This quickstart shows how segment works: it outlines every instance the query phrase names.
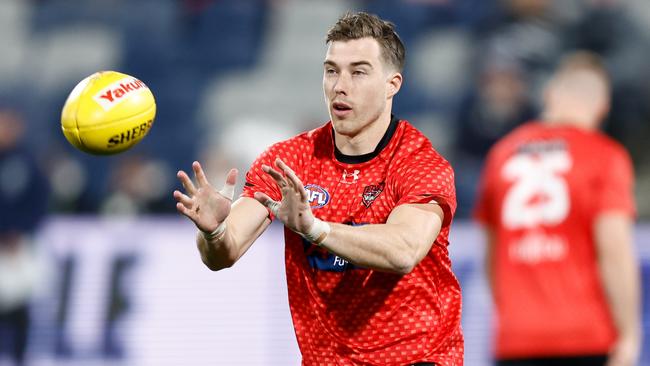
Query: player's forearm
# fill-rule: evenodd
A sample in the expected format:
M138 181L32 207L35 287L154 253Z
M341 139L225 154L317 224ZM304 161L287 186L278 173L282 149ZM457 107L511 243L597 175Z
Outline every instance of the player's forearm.
M202 260L207 267L214 271L230 267L249 249L252 244L264 231L270 223L267 210L263 206L253 199L245 197L237 200L233 205L230 213L225 222L225 231L207 239L203 233L199 232L197 238L197 246L201 255Z
M484 231L486 239L486 244L484 260L486 279L490 293L492 296L492 301L496 300L495 293L494 268L494 253L497 245L495 235L493 230L491 227L485 226Z
M201 259L206 266L213 271L217 271L225 268L229 268L237 262L250 247L255 240L264 231L268 224L261 226L254 232L242 236L235 226L231 224L227 226L223 235L212 238L206 237L200 230L197 236L197 246L201 255Z
M395 224L368 225L355 227L341 224L330 224L332 230L322 244L328 250L358 266L399 274L407 274L416 266L429 249L431 244L436 238L429 235L418 235L405 225Z
M619 334L619 338L635 339L636 341L640 340L639 291L639 273L635 263L630 263L627 265L611 263L606 260L600 265L604 285L610 307L611 313Z
M621 338L640 340L640 275L639 270L632 247L632 223L624 217L610 216L600 218L600 227L596 227L596 237L599 244L599 265L602 281L610 308L611 314Z
M627 337L638 337L640 332L639 324L640 320L639 311L639 274L637 265L631 261L624 261L627 263L611 263L614 261L606 260L601 260L600 269L611 312L620 336Z
M199 231L197 235L197 244L203 263L211 270L216 271L231 267L240 257L237 247L234 243L226 241L230 237L226 231L222 238L217 238L207 239L203 233Z

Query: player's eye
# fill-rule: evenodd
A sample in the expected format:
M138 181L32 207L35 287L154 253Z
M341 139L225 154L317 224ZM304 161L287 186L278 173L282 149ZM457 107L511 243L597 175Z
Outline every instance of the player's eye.
M354 70L352 74L355 75L359 76L360 75L364 75L368 74L364 71L366 70Z
M331 75L336 74L336 70L332 68L327 68L326 70L325 68L325 73L329 75Z

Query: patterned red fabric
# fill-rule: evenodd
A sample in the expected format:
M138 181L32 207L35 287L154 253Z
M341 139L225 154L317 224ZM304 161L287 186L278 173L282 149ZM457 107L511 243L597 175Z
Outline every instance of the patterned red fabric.
M568 126L551 126L539 123L528 123L512 132L492 148L487 160L475 213L477 219L491 228L495 232L496 244L493 258L495 299L497 308L496 356L502 358L602 354L608 353L616 335L599 276L593 232L594 219L605 211L614 210L634 215L632 166L628 154L620 145L599 132L591 132Z
M264 192L276 201L282 198L275 182L260 170L262 164L272 165L278 156L295 171L309 192L312 209L316 217L329 222L359 225L385 223L391 211L400 204L438 202L445 210L445 219L440 233L428 254L409 274L403 276L360 268L321 248L308 243L292 231L285 229L287 286L293 322L304 365L402 365L426 361L444 365L463 365L463 339L460 325L461 295L459 284L452 271L447 249L449 230L456 204L453 172L448 162L433 149L428 139L406 121L395 121L398 125L390 141L377 156L366 162L355 164L340 163L335 157L331 123L272 146L256 160L248 173L243 196L252 197L255 191Z

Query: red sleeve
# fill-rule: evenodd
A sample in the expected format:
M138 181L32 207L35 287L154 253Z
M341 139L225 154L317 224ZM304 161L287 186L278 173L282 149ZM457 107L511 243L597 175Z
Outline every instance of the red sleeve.
M454 179L454 173L450 164L440 156L435 153L437 155L425 154L420 154L411 159L409 163L404 164L397 175L399 178L398 184L395 190L399 197L396 205L419 203L429 203L433 200L440 205L444 212L443 228L450 224L456 209L456 197Z
M618 211L622 211L633 216L636 214L636 210L634 200L634 174L632 164L629 155L622 147L618 147L607 154L608 161L605 165L606 169L601 169L601 173L596 196L595 209L597 213L614 210Z
M295 151L295 149L290 149L285 146L289 142L283 142L272 145L255 160L246 174L246 179L241 197L247 197L254 198L254 192L260 192L266 194L272 199L278 201L281 199L281 192L274 179L262 170L262 165L275 167L275 161L278 157L284 161L291 168L298 172L296 164L297 160L295 155L288 154L287 151ZM269 216L272 221L274 217L269 209Z

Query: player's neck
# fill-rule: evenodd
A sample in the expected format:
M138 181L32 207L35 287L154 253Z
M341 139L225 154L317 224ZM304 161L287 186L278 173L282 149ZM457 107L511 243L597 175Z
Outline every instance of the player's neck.
M576 110L555 110L549 109L543 115L543 119L548 125L563 126L571 126L588 130L596 130L599 124L596 117L592 114L586 113Z
M382 115L376 120L370 123L358 133L354 135L345 135L334 132L334 139L337 149L343 154L353 156L368 154L373 152L376 148L388 129L391 119L390 113L382 113Z

